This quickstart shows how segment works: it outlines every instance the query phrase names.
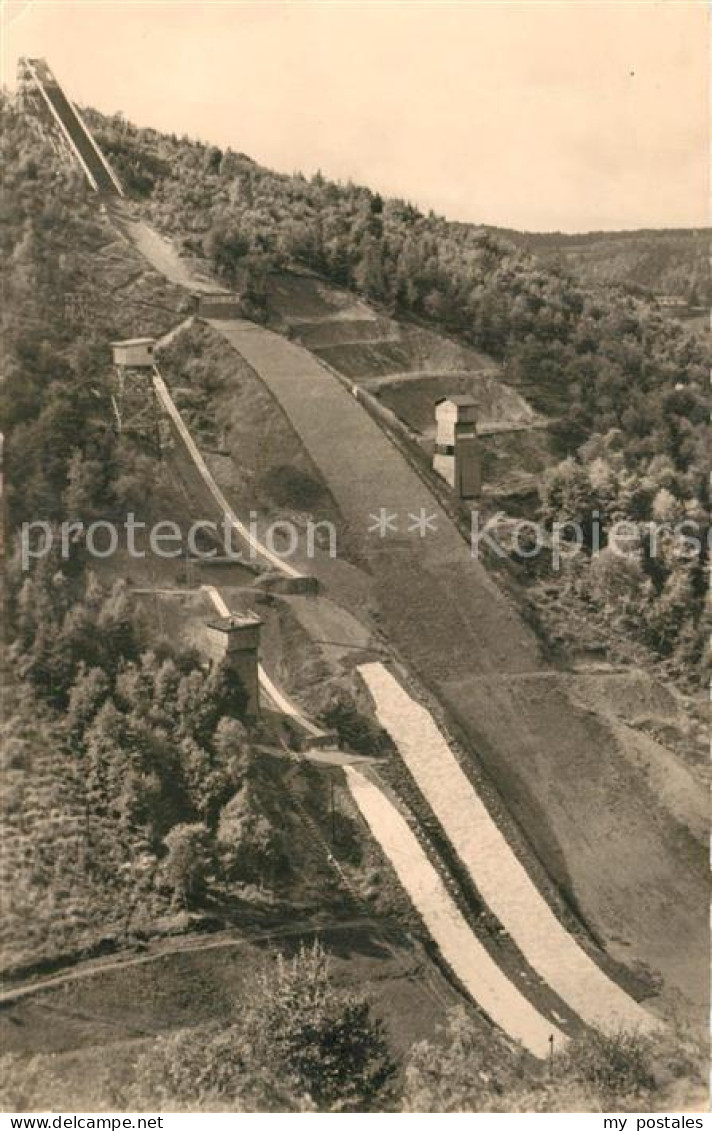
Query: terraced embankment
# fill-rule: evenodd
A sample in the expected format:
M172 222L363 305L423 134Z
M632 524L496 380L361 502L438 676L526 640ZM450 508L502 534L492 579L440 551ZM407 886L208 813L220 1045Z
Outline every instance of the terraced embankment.
M453 393L470 393L478 399L481 420L526 425L537 419L535 411L516 390L503 382L500 366L489 356L426 328L399 322L375 310L352 294L308 275L277 275L270 278L268 292L269 311L278 323L286 326L290 335L338 372L377 395L385 404L397 410L391 399L400 402L397 391L403 383L409 386L409 412L415 401L420 407L406 422L425 436L434 426L433 404L438 397Z
M548 672L532 633L471 552L426 485L345 387L306 350L263 328L244 322L213 322L214 326L252 366L283 408L351 527L360 531L385 632L405 661L435 694L462 733L467 747L481 760L546 871L604 946L620 961L645 964L667 981L664 989L683 994L688 1003L705 1000L708 945L704 849L662 804L626 757L618 735L605 719L573 702L562 680L531 680ZM384 537L376 524L379 517L393 517ZM417 519L423 514L431 520L423 537Z
M269 311L276 324L350 382L368 392L408 428L429 462L433 452L435 432L434 405L439 398L455 394L472 394L478 403L478 433L481 439L486 495L518 495L536 490L537 477L552 460L547 433L551 421L537 414L521 392L503 379L502 368L492 357L434 330L390 319L350 293L310 275L273 275L268 286Z

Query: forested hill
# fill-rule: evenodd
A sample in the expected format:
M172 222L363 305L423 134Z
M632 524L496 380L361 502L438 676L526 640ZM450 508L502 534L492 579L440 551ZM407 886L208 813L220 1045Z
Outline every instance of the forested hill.
M706 422L710 344L643 296L587 287L569 273L482 229L452 223L397 199L385 200L365 187L267 170L244 155L89 112L85 113L108 157L145 217L241 293L252 317L267 318L267 274L295 266L306 267L405 320L415 319L455 336L500 360L504 381L521 389L535 408L553 418L551 457L568 459L543 492L543 515L550 520L586 519L590 511L643 523L660 513L676 518L705 515L708 503ZM6 336L11 374L4 390L5 410L32 441L14 445L14 452L31 453L31 466L8 463L8 484L14 514L33 513L40 498L52 517L59 518L74 442L69 426L62 452L42 437L58 435L53 405L27 395L27 389L44 388L49 321L56 320L58 349L69 333L55 297L78 288L62 276L75 261L65 246L81 212L93 224L90 194L51 192L46 152L36 154L27 123L8 105L3 108L10 180L3 226L7 259L17 268L17 308L24 313ZM703 643L704 550L690 560L674 544L664 565L634 564L635 629L663 655L677 655L689 667L698 663ZM29 311L42 298L45 344L40 352L36 334L23 335ZM107 325L124 317L123 305L108 302L101 350L120 327ZM47 450L55 460L51 476L43 466ZM53 242L63 242L62 255L47 254ZM661 601L672 611L658 624ZM650 605L650 618L640 616L642 599ZM92 298L94 309L103 303L103 291ZM599 599L605 607L611 595L606 587ZM77 248L86 238L87 226L77 236Z
M403 1059L403 1097L391 1091L394 1067L366 999L338 983L336 999L319 948L278 966L264 947L272 926L339 923L349 935L333 934L335 959L354 964L354 982L393 1006L412 1040L411 984L423 979L427 1025L434 1025L440 997L420 945L410 941L411 910L361 825L340 810L327 776L308 765L301 793L295 785L293 760L269 755L278 740L264 717L257 732L243 719L239 693L223 668L206 670L199 654L173 638L156 591L143 603L133 589L161 582L156 555L102 561L77 539L22 568L18 547L22 521L123 526L130 514L144 528L169 515L185 526L195 515L173 466L112 426L107 342L132 334L163 335L186 316L186 294L153 271L119 235L81 173L34 133L31 120L5 95L0 97L0 156L4 168L0 244L7 266L1 322L5 360L0 415L5 436L6 623L4 928L0 964L18 980L115 950L110 966L55 989L67 1034L56 1027L47 1055L23 1051L47 1046L47 1007L8 1016L3 1109L40 1111L84 1102L87 1110L348 1110L530 1109L671 1110L704 1102L680 1097L678 1079L693 1072L690 1041L658 1056L674 1098L660 1093L635 1036L592 1039L587 1030L542 1077L478 1017L458 1013L442 1042L419 1042ZM406 317L429 321L497 354L510 381L525 380L537 399L561 414L558 443L573 454L542 485L542 517L586 516L594 509L635 518L696 516L706 502L706 345L641 300L609 301L487 234L465 231L362 188L271 173L242 156L91 115L99 136L141 212L230 282L239 282L256 317L264 317L265 272L303 263ZM704 553L683 555L672 537L656 562L633 553L622 564L582 553L550 602L565 614L582 587L586 614L617 620L662 655L693 673L706 638L702 624ZM183 343L184 373L215 396L221 376L205 329ZM219 941L187 953L198 932L226 923L241 943L237 960ZM196 599L186 565L176 560L170 584L183 590L185 616ZM322 673L290 629L284 656ZM346 895L334 878L333 855L356 880ZM131 953L130 993L121 993L119 963ZM391 920L408 928L407 950L399 951ZM366 928L356 931L354 905Z
M135 127L118 118L110 119L88 112L100 142L130 192L141 199L146 218L182 242L186 251L206 257L228 283L244 285L257 315L264 272L299 263L357 291L401 317L422 319L458 336L502 361L506 380L522 387L537 409L563 420L559 433L563 454L571 453L592 433L622 428L632 457L649 456L684 447L686 467L695 439L688 425L703 419L708 347L691 332L664 316L646 297L588 289L561 266L547 264L524 249L473 226L451 223L432 213L425 215L403 199L384 199L364 187L269 171L240 153ZM681 414L686 421L670 440L670 422Z
M655 295L673 295L682 297L692 306L708 307L712 301L712 275L710 269L710 229L646 229L630 231L597 231L579 234L518 232L514 230L489 228L492 233L534 254L545 264L563 266L585 284L618 285L641 289Z
M623 619L630 632L681 670L695 671L704 650L705 549L691 555L672 538L664 561L649 562L644 549L644 523L659 516L705 522L707 507L707 381L711 349L709 339L669 316L649 297L626 288L585 285L573 272L485 229L450 222L400 199L385 199L365 187L328 181L323 175L277 174L242 154L132 126L120 117L109 119L87 110L97 138L147 219L241 293L250 316L268 318L267 275L298 266L354 291L401 320L415 320L451 334L500 361L505 382L522 390L535 409L553 418L550 434L553 459L567 457L542 486L542 517L547 521L586 521L596 512L609 521L624 517L640 525L642 544L628 563L631 583L623 598L616 588L621 569L615 561L611 581L583 595L608 623Z

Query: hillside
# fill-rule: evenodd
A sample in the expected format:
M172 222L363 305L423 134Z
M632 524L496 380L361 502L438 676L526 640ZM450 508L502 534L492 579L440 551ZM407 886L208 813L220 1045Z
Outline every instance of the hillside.
M440 962L375 841L368 837L348 791L329 763L296 758L297 734L267 703L258 729L244 724L236 692L206 667L206 621L216 614L200 584L218 583L234 610L257 605L264 620L262 659L279 683L302 698L353 747L379 753L382 732L352 695L356 657L369 657L377 630L361 607L358 621L337 599L358 607L365 581L357 567L323 556L333 599L281 599L253 586L256 571L237 566L216 572L179 561L116 555L94 560L78 539L64 561L57 552L23 572L16 533L23 520L101 519L188 522L206 516L206 492L174 438L165 435L162 459L113 427L109 341L134 333L160 334L183 324L190 297L153 271L108 219L73 168L62 165L8 104L3 106L6 183L3 239L13 270L4 311L8 370L2 391L3 418L9 434L7 474L11 561L8 571L9 649L4 722L3 897L7 910L2 937L5 1106L38 1107L49 1085L60 1105L66 1095L101 1109L115 1106L117 1090L135 1077L136 1056L161 1054L160 1036L193 1024L209 1033L233 1020L233 995L246 993L243 973L275 965L262 940L288 955L322 937L332 957L332 978L348 1005L358 992L384 1025L388 1041L402 1058L417 1037L429 1038L453 1005L464 1005L473 1031L489 1028ZM265 519L329 514L339 525L339 514L303 448L253 372L213 334L197 325L172 338L161 361L189 422L235 506L256 508ZM108 1065L92 1080L87 1070L98 1045ZM140 1108L162 1106L158 1091L149 1087ZM229 457L216 450L231 434L236 446ZM138 999L135 962L145 979ZM57 1052L49 1067L35 1060ZM47 1010L59 1021L49 1033Z
M141 523L175 521L183 530L206 513L205 492L171 440L161 460L129 436L116 436L111 402L110 340L138 333L160 335L183 321L190 297L161 278L107 221L81 179L34 136L9 105L3 106L3 144L8 171L4 192L3 249L13 265L3 310L6 372L2 388L3 423L8 435L5 474L10 559L6 576L9 654L4 659L6 781L3 886L6 909L1 958L4 974L16 977L74 963L79 957L136 947L144 940L200 928L201 918L259 924L284 915L285 900L305 918L325 911L333 895L333 915L352 914L352 896L334 883L321 841L292 828L289 866L267 809L287 836L287 810L299 809L299 789L283 783L290 762L256 754L256 743L282 743L280 719L249 735L213 679L206 684L200 652L214 608L196 593L185 562L119 553L92 559L78 538L64 560L59 545L29 573L21 568L17 533L22 521L58 523L67 517L125 522L128 511ZM242 862L226 898L216 892L194 917L173 900L161 866L170 829L206 818L216 839L219 811L246 775L251 781L231 819L248 820L258 808L261 864ZM229 484L236 506L257 505L270 517L308 507L328 508L328 494L284 424L268 450L263 441L241 452L248 483L241 483L238 464ZM212 390L227 367L218 342L198 333L166 358L166 372L195 387L186 415L207 447L198 416L201 376ZM263 429L266 397L255 380L239 407L236 420ZM280 633L300 639L297 619L265 606L265 633L280 653ZM342 847L363 861L352 819L343 817ZM254 581L254 572L236 567L220 577L238 590ZM317 827L325 818L319 775L309 790ZM233 739L228 755L217 732L223 722ZM331 631L349 633L335 611ZM338 656L330 653L325 670L339 669ZM265 884L272 894L256 895L255 884ZM294 665L305 687L306 664ZM294 885L301 866L306 886ZM315 681L325 668L313 662ZM306 855L298 866L298 840ZM208 570L199 581L216 581Z
M549 465L556 506L539 512L560 523L591 513L631 518L639 524L641 540L659 491L671 491L679 518L706 514L708 495L705 458L707 343L643 296L587 289L570 276L481 231L420 214L404 201L384 200L363 187L277 174L241 155L96 118L100 137L119 162L149 172L138 194L143 212L182 246L186 262L203 271L211 269L241 292L246 313L291 335L349 380L361 385L397 414L428 455L433 400L448 391L471 391L481 403L482 416L506 423L545 418L550 422L546 433L506 434L483 445L490 489L513 507L536 507L531 483L550 491L541 474ZM574 584L614 642L625 633L671 662L678 675L688 660L675 661L675 644L656 618L663 587L681 618L680 583L691 598L695 626L701 625L701 561L673 579L681 559L671 548L664 569L650 574L654 600L638 624L609 595ZM569 626L589 616L588 610L569 608L570 585L560 586L559 617L552 634L573 637ZM689 657L692 636L693 667L703 664L703 635L688 623L684 655ZM573 475L577 487L560 495L560 483ZM550 621L550 608L534 594L540 615ZM646 611L644 577L634 583ZM554 470L562 456L572 462Z
M621 286L655 295L680 297L691 307L707 313L712 300L712 276L710 272L710 229L687 229L596 232L577 234L549 233L529 233L501 228L489 228L492 233L531 253L548 266L565 269L587 286Z
M663 426L660 396L671 380L695 387L703 378L707 348L641 296L609 296L598 288L593 293L567 273L555 270L486 230L423 214L404 200L386 200L362 186L332 183L322 176L283 175L261 167L243 154L170 137L88 112L99 139L151 223L177 240L185 256L210 265L226 282L240 287L247 312L264 316L266 276L296 263L356 292L388 313L461 337L462 343L502 363L506 381L522 391L537 410L564 418L557 434L560 451L571 454L590 432L621 426L635 445L644 426L652 440ZM644 355L645 373L638 372Z
M382 1063L386 1041L407 1068L416 1036L435 1041L435 1025L459 1002L466 1039L505 1066L506 1090L546 1088L540 1053L555 1025L562 1087L580 1081L576 1049L595 1045L600 984L654 1035L675 1015L696 1026L705 1010L708 931L704 916L704 771L696 694L702 664L705 557L672 529L659 556L642 539L650 520L706 522L704 345L641 298L599 295L509 246L352 186L273 174L245 157L87 113L132 197L100 204L6 103L4 146L9 169L2 239L12 270L3 411L9 434L8 485L12 807L7 884L18 900L6 934L5 967L14 977L5 1015L15 1054L10 1089L29 1063L35 1105L46 1095L47 1053L60 1053L59 1077L80 1075L98 1030L85 1020L105 1001L98 1027L106 1046L145 1041L146 1056L121 1053L92 1099L101 1107L118 1086L195 1099L194 1081L173 1071L188 1051L179 1030L193 1024L206 1050L240 1047L239 1068L268 1073L279 1044L270 1044L239 965L243 955L266 999L291 974L257 954L261 937L296 957L293 977L325 999L321 959L298 948L321 932L347 995L335 998L328 1025L357 1016L370 1051ZM498 560L476 560L468 543L470 513L431 472L432 400L456 388L477 395L484 423L524 427L485 451L489 480L482 506L508 523L510 499L551 534L555 521L579 521L588 535L594 514L629 518L640 541L623 560L583 539L558 572L551 550L531 561L520 543ZM298 530L292 565L315 582L305 594L259 563L231 564L113 554L93 561L82 539L22 570L17 532L23 519L170 517L181 527L217 514L214 484L263 539ZM165 335L156 353L164 380L200 457L197 463L173 418L161 421L159 450L113 427L108 341L137 332ZM245 716L243 690L211 656L206 622L220 605L232 614L257 609L263 622L260 665L299 709L291 713L267 695L259 722ZM436 810L433 762L411 758L409 727L425 716L432 750L446 748L464 788ZM245 319L195 320L190 291L211 278L240 291ZM400 519L431 515L438 537L402 528L386 539L371 524L381 508ZM321 1111L340 1101L354 1111L409 1102L402 1091L317 1100ZM338 737L340 749L301 750L300 711ZM495 900L498 855L523 883L521 906ZM562 952L594 974L580 994L550 955ZM338 552L324 539L306 554L302 539L315 519L332 524ZM56 1042L41 1023L43 1002L70 1021ZM136 965L154 1011L124 992ZM551 948L530 937L528 906L551 933ZM48 986L24 981L56 966L69 976ZM537 1029L526 1060L511 1038ZM243 1027L229 1001L234 993L247 1015Z

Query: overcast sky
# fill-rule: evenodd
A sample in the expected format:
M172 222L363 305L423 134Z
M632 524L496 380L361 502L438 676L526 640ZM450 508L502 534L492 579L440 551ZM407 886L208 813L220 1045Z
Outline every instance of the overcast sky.
M233 147L276 169L348 178L458 219L535 230L580 230L703 225L708 224L708 13L706 4L680 0L589 2L445 2L297 0L281 3L70 0L3 0L3 59L6 83L13 87L17 55L44 56L74 99L109 113L120 109L131 121Z

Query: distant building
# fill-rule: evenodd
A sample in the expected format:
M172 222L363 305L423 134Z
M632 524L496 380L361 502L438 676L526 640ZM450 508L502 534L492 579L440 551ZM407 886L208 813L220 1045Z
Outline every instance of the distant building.
M453 395L436 401L435 412L437 427L433 468L453 489L459 498L466 499L478 497L481 489L481 461L476 429L478 405L471 395Z
M684 308L688 305L687 301L683 296L677 295L659 295L655 297L658 305L670 308Z
M224 292L208 293L198 292L193 295L196 305L196 310L198 317L208 319L225 320L236 319L243 316L240 297L232 292Z
M114 363L117 367L128 368L151 368L155 365L154 352L156 342L154 338L136 338L111 343Z
M258 667L260 632L262 621L256 614L250 612L233 615L209 622L207 626L211 633L211 654L214 661L226 663L238 676L247 696L246 715L250 718L257 718L260 712L259 691L259 671Z

